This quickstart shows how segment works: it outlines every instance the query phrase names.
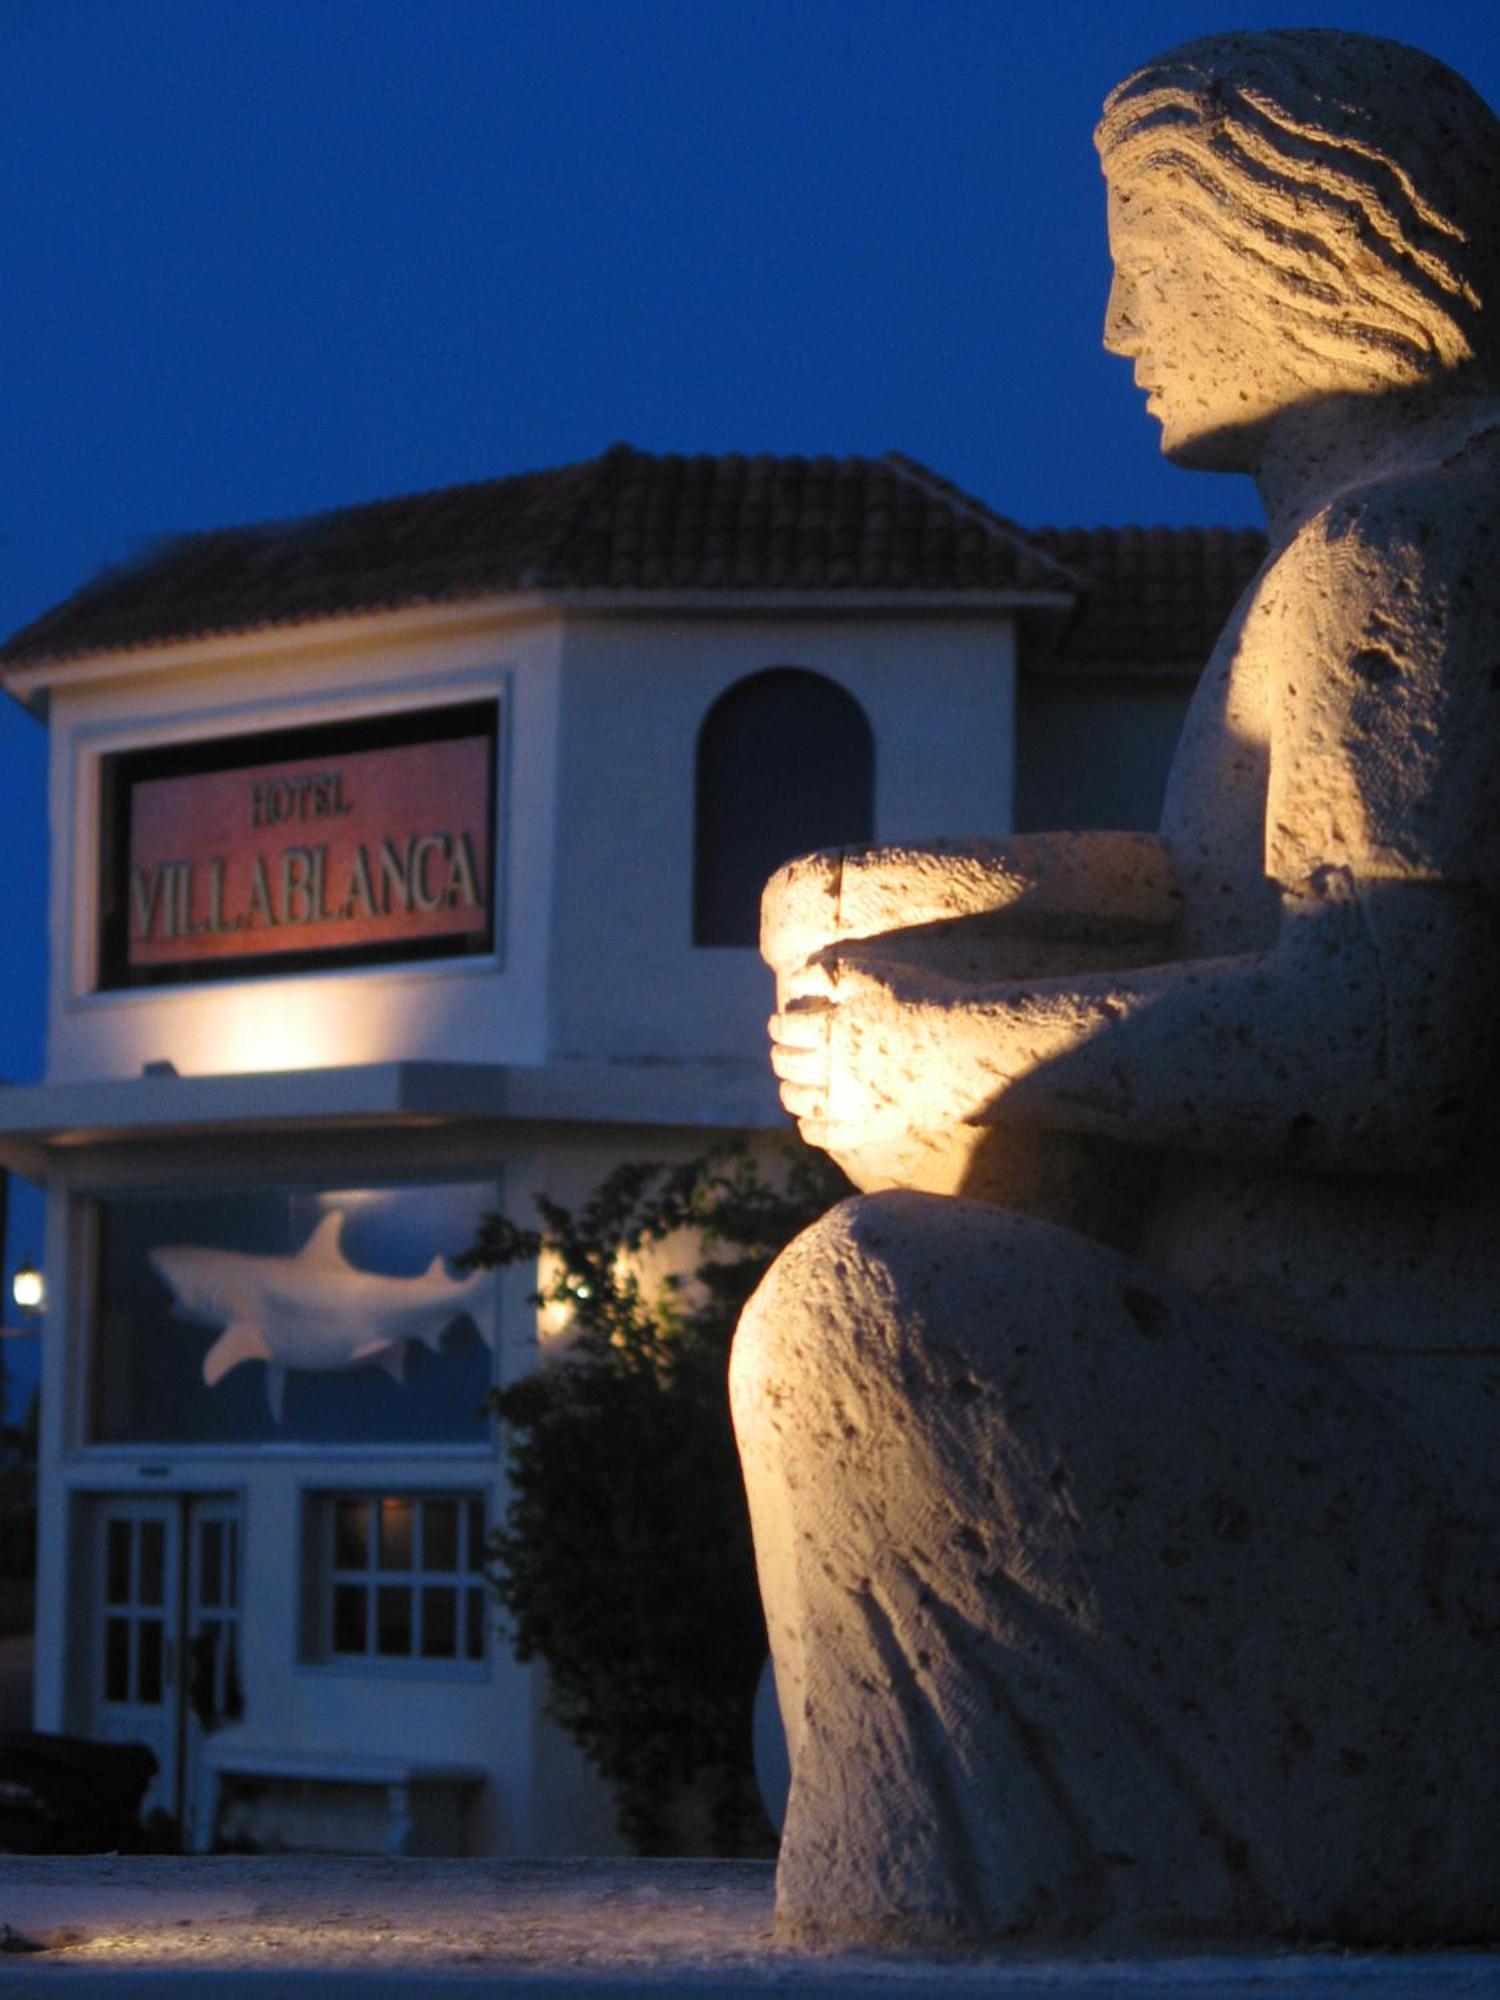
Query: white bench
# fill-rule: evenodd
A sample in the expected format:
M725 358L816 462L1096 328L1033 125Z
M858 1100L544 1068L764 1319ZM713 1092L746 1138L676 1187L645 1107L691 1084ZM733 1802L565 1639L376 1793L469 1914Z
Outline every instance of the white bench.
M198 1852L212 1852L227 1791L236 1783L353 1787L381 1794L381 1851L390 1856L462 1853L461 1835L467 1795L486 1778L482 1766L354 1755L294 1753L210 1740L203 1748L192 1849Z

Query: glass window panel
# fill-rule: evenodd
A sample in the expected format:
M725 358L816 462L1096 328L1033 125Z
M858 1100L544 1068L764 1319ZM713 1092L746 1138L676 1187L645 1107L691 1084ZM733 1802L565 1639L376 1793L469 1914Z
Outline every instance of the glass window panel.
M267 1282L306 1246L319 1226L337 1221L339 1254L350 1273L327 1281L346 1286L351 1311L369 1277L414 1278L460 1253L475 1239L482 1216L497 1206L494 1181L326 1191L228 1188L178 1195L112 1195L99 1200L99 1257L90 1328L92 1436L97 1442L237 1446L261 1441L283 1443L484 1442L491 1431L482 1403L491 1383L492 1307L473 1298L458 1306L434 1350L416 1336L404 1341L401 1380L380 1366L291 1367L278 1394L263 1359L243 1359L205 1379L203 1362L224 1336L227 1322L186 1321L174 1313L183 1266L170 1252L227 1252L264 1268Z
M410 1656L412 1649L412 1588L406 1585L382 1585L377 1591L377 1653L383 1657Z
M423 1506L422 1568L427 1571L453 1572L458 1569L459 1508L454 1500L428 1500Z
M130 1625L128 1619L113 1617L106 1620L105 1635L105 1699L114 1702L126 1702L129 1698Z
M368 1646L366 1625L367 1591L363 1585L340 1584L335 1587L333 1594L333 1650L337 1653L365 1653Z
M473 1556L482 1548L484 1501L469 1495L329 1494L322 1503L332 1519L333 1570L323 1581L332 1609L330 1654L441 1662L484 1659L487 1649L488 1588L480 1583ZM347 1574L351 1568L369 1581Z
M222 1637L224 1627L217 1618L204 1618L189 1643L189 1701L201 1722L221 1713Z
M472 1660L482 1659L484 1655L485 1621L485 1593L481 1588L471 1587L466 1592L466 1656Z
M219 1606L223 1601L224 1566L223 1561L223 1523L216 1520L204 1520L200 1525L199 1602L205 1606Z
M414 1506L412 1500L386 1496L380 1500L378 1567L382 1570L409 1570L413 1567L414 1545Z
M161 1703L163 1690L163 1628L160 1620L148 1618L140 1620L137 1626L137 1700L143 1703Z
M340 1569L364 1569L369 1563L370 1501L362 1498L336 1501L334 1511L334 1565Z
M455 1659L457 1652L457 1591L450 1586L434 1586L423 1590L422 1601L421 1651L424 1658Z
M139 1525L139 1554L138 1601L143 1605L158 1606L163 1603L165 1524L158 1520L142 1520Z
M106 1601L111 1604L127 1604L130 1600L131 1524L128 1520L112 1519L107 1527L106 1576Z
M223 1601L227 1609L234 1610L238 1605L238 1521L230 1520L225 1523L225 1595Z

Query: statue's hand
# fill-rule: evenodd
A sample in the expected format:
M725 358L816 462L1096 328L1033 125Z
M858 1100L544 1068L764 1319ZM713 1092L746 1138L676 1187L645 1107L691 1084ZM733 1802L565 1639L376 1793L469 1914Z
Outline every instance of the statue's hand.
M952 1118L946 1046L956 1023L950 982L881 959L858 944L827 948L783 983L782 1006L770 1021L773 1069L781 1081L781 1098L808 1143L835 1153L856 1149Z
M931 1134L995 1124L1001 1107L1024 1118L1056 1106L1035 1087L1088 1050L1090 1069L1077 1088L1095 1092L1091 1077L1100 1063L1116 1089L1112 1048L1129 1015L1153 999L1164 975L1161 967L1135 975L1115 971L1047 979L953 977L934 966L893 956L888 939L829 946L781 984L781 1008L771 1021L772 1065L781 1082L781 1097L808 1142L833 1153L857 1152L917 1133Z

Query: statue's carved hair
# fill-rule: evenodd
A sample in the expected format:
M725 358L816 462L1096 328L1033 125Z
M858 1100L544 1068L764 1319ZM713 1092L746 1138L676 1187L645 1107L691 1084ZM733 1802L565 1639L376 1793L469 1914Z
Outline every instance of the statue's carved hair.
M1280 333L1315 355L1385 383L1409 384L1478 360L1490 374L1500 356L1500 331L1491 315L1500 309L1500 122L1469 84L1435 59L1396 42L1341 31L1287 30L1212 36L1177 48L1128 78L1110 94L1096 138L1107 175L1126 194L1136 185L1167 198L1232 283L1254 289L1271 311Z

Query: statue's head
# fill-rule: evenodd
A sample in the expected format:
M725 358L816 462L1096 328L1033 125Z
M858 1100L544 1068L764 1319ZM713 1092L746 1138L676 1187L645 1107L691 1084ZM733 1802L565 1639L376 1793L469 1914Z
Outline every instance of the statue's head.
M1380 396L1460 374L1500 378L1500 122L1463 79L1425 53L1382 39L1328 29L1216 35L1175 49L1126 79L1110 94L1096 138L1110 190L1111 247L1117 271L1104 334L1109 349L1131 357L1163 430L1163 451L1183 464L1246 470L1271 419L1288 407L1334 394Z

